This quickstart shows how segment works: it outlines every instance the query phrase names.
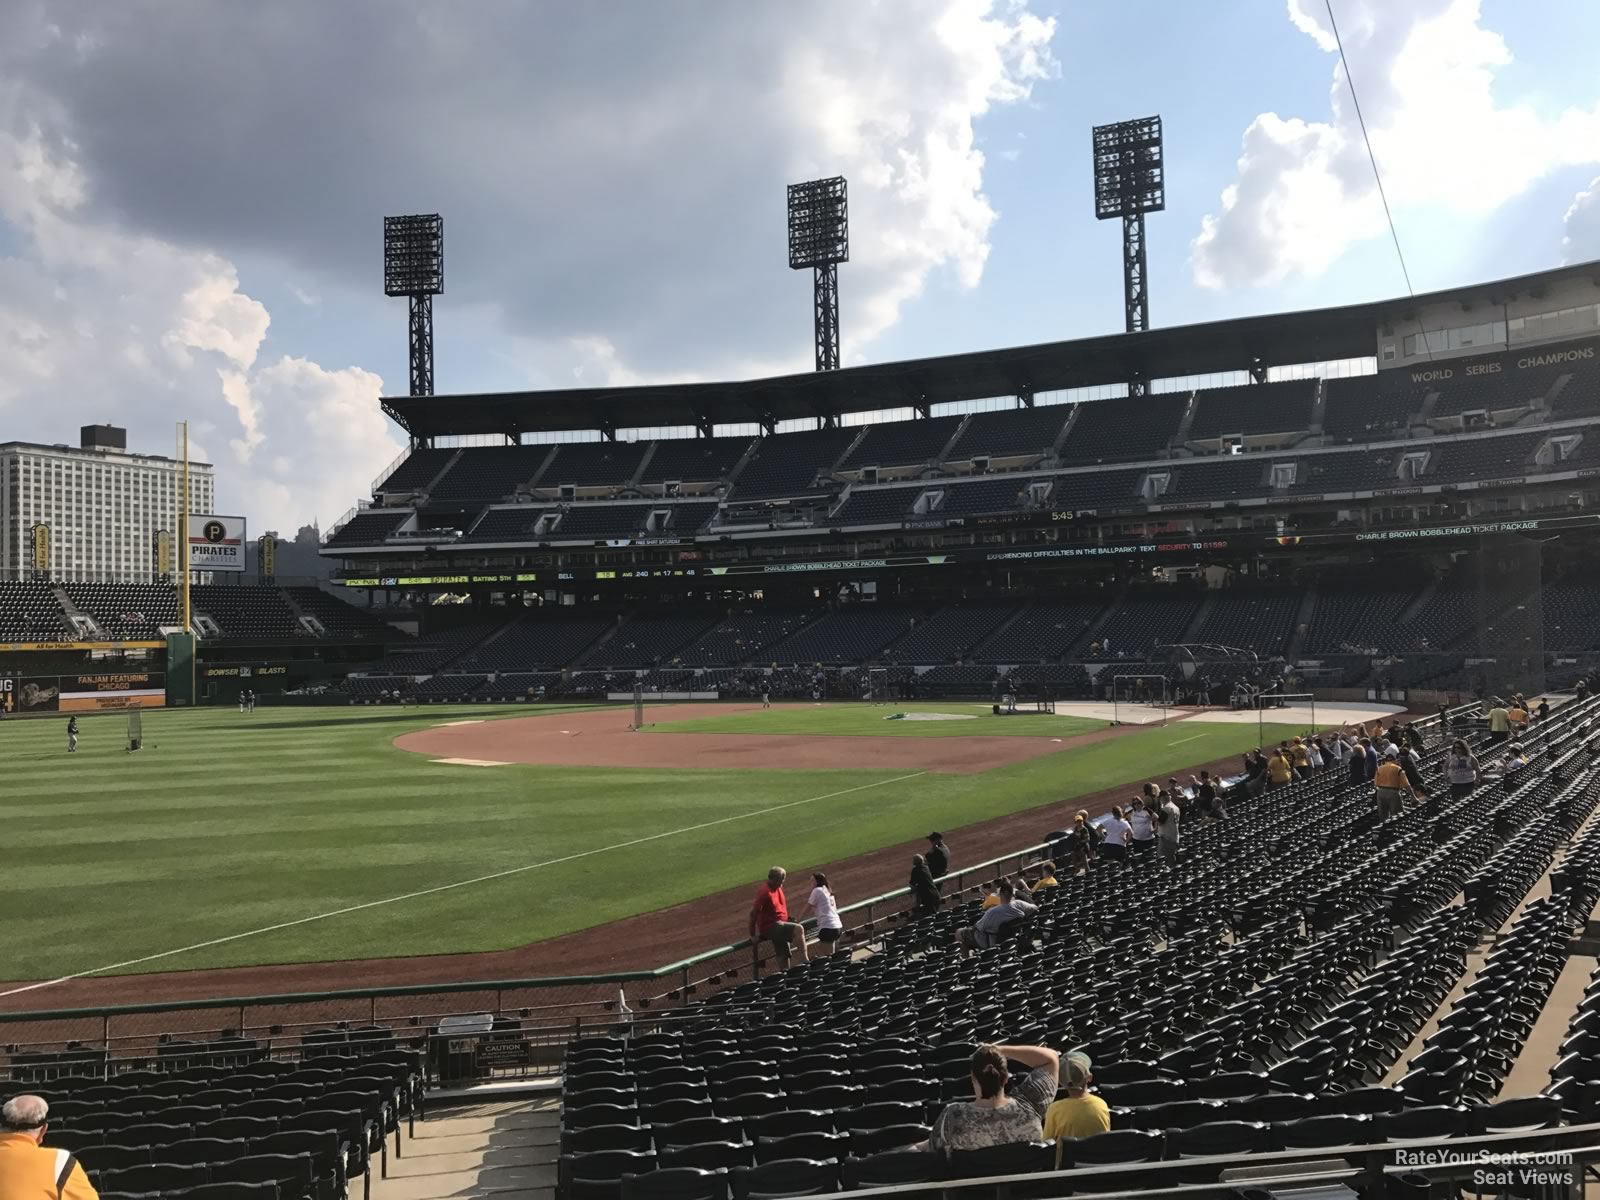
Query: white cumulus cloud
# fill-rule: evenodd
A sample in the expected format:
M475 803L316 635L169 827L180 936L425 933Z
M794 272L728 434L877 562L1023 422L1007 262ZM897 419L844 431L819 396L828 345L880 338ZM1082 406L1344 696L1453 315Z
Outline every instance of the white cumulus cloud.
M1579 192L1566 212L1564 219L1565 234L1563 243L1564 257L1570 263L1600 259L1600 177L1596 177L1584 190Z
M1480 0L1340 0L1335 7L1371 141L1397 221L1425 205L1476 218L1493 211L1557 167L1600 161L1600 88L1581 105L1551 113L1496 93L1497 74L1513 60L1503 36L1483 26ZM1287 0L1291 22L1334 58L1328 118L1316 120L1264 112L1246 129L1235 176L1191 243L1191 267L1197 283L1212 288L1272 284L1292 275L1316 275L1357 242L1385 233L1386 222L1354 106L1323 5L1312 0Z

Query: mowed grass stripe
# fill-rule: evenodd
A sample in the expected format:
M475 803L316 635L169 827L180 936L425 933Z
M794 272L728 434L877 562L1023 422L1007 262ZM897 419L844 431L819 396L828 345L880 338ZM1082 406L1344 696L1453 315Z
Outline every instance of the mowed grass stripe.
M0 796L0 817L13 837L0 896L11 918L0 927L0 961L11 978L52 977L587 850L890 777L890 770L766 771L626 770L510 766L490 771L450 770L391 747L397 734L477 713L456 708L370 714L296 710L162 712L145 715L148 752L134 757L121 752L124 718L86 719L83 753L65 755L63 721L0 724L0 753L20 767ZM866 850L1060 800L1063 814L1042 816L1040 834L1061 823L1073 797L1241 751L1254 742L1255 727L1190 724L1201 739L1173 748L1170 728L1150 730L976 776L932 775L428 897L218 947L158 964L165 969L508 948L751 883L775 860L795 868L844 860ZM743 911L704 931L707 946L742 935ZM961 846L967 861L1005 847ZM529 710L498 708L488 716L524 716Z
M1063 715L1041 714L1031 710L1033 704L1019 705L1019 712L997 717L989 705L896 701L881 705L839 703L821 704L806 708L787 707L707 716L651 724L650 709L646 706L647 733L723 733L817 736L957 737L962 736L1043 736L1066 737L1107 727L1108 721ZM904 718L916 714L932 714L956 719L917 720Z

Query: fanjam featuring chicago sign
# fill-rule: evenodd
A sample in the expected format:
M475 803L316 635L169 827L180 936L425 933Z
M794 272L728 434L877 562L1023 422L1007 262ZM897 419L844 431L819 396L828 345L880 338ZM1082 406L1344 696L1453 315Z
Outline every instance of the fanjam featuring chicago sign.
M189 549L189 570L196 571L243 573L247 568L247 556L246 523L243 517L206 514L194 514L189 517L188 533Z

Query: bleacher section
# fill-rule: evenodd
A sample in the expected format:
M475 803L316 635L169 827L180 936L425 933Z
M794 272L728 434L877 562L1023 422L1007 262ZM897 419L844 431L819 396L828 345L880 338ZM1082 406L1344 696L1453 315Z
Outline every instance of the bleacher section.
M837 609L762 652L762 661L786 664L842 664L862 662L872 658L889 643L907 632L917 614L906 610L861 605Z
M1030 606L1014 621L976 648L975 657L984 662L995 663L1031 662L1059 658L1081 640L1095 618L1105 607L1104 603L1091 601L1065 604L1038 604Z
M276 641L310 637L280 590L274 587L214 585L194 585L191 590L191 603L194 610L210 618L221 630L224 637L242 640Z
M538 479L538 490L552 494L560 485L571 485L581 488L620 488L633 478L649 443L577 442L558 444L555 458Z
M382 617L355 607L316 587L290 587L284 591L305 614L314 618L334 637L342 639L363 640L400 640L403 636Z
M1600 589L1575 583L1558 583L1541 589L1544 643L1550 649L1575 652L1600 649Z
M725 479L750 447L752 439L747 437L722 437L663 440L656 442L654 452L638 479L641 484L663 483L668 481L691 482L709 482Z
M550 617L542 614L530 613L510 626L497 637L462 656L455 665L464 670L532 672L565 666L575 658L589 645L608 631L616 622L604 618Z
M515 507L486 509L467 533L465 540L473 542L513 542L535 540L535 528L544 513L556 511L547 506L533 505L520 505Z
M731 614L699 637L670 655L668 660L671 665L689 667L731 665L762 661L766 655L766 648L790 636L819 615L815 610L770 612L759 611Z
M909 513L911 506L926 488L922 485L906 487L852 489L844 504L828 518L833 525L854 524L866 525L898 522Z
M65 590L75 606L93 619L107 637L113 640L149 640L159 637L162 626L172 628L180 625L176 590L168 584L113 584L68 584Z
M433 487L430 498L434 502L486 501L491 502L513 498L519 487L529 485L551 451L548 445L480 447L465 450Z
M1076 405L1077 413L1060 452L1061 461L1068 465L1124 461L1154 457L1166 450L1175 435L1188 402L1188 393L1150 394L1141 398L1087 402Z
M988 636L1017 611L1013 605L973 605L943 609L922 621L905 637L887 647L882 654L886 661L913 664L943 663L961 656Z
M1202 592L1185 594L1139 595L1126 597L1114 606L1113 614L1100 630L1096 638L1103 646L1102 657L1139 658L1149 654L1157 646L1179 642L1196 615L1204 597Z
M1379 648L1375 638L1386 636L1416 591L1404 589L1383 590L1376 588L1361 587L1346 591L1323 590L1319 592L1309 623L1305 649L1306 653L1363 653L1366 649Z
M1302 597L1296 593L1271 593L1253 594L1224 591L1217 596L1215 604L1202 622L1193 640L1202 643L1233 647L1247 647L1263 657L1282 654L1288 647Z
M0 581L0 639L9 642L60 642L74 636L63 609L51 588L44 583L28 581Z
M1600 894L1600 833L1579 833L1600 803L1600 776L1558 765L1600 706L1593 700L1556 713L1523 770L1449 799L1441 768L1449 739L1429 723L1420 768L1438 802L1374 821L1367 784L1349 784L1342 769L1313 774L1270 802L1235 789L1226 821L1185 817L1178 862L1165 867L1153 856L1097 865L1031 897L1039 908L972 956L951 949L983 911L973 877L947 879L945 901L884 921L882 900L865 914L846 912L847 937L870 948L731 981L690 1002L681 1021L584 1037L567 1045L562 1074L559 1186L567 1196L600 1195L625 1175L628 1193L722 1195L724 1171L742 1196L968 1181L954 1190L975 1200L1177 1188L1220 1194L1251 1178L1244 1168L1299 1152L1273 1172L1339 1173L1341 1155L1391 1163L1383 1143L1437 1139L1424 1162L1443 1162L1484 1136L1535 1131L1522 1145L1551 1148L1562 1124L1595 1120L1598 1101L1589 1003L1575 1011L1546 1095L1508 1093L1511 1070L1578 947L1570 941ZM1094 1062L1094 1089L1110 1110L1109 1133L945 1152L920 1147L945 1104L971 1098L969 1060L976 1046L998 1042L1080 1049ZM1162 912L1162 933L1127 926L1127 912ZM1546 894L1539 885L1559 846L1574 845ZM1017 1178L1076 1168L1065 1180ZM1014 1087L1030 1064L1012 1064ZM1144 1020L1128 1022L1130 996Z
M775 498L803 495L814 490L818 474L828 472L858 435L858 429L834 429L789 433L763 439L756 452L741 471L735 486L735 497L742 499Z
M1195 410L1189 432L1190 440L1202 440L1231 435L1249 436L1292 433L1309 428L1315 403L1318 380L1308 379L1199 390L1195 394Z
M411 511L406 509L368 509L356 512L351 518L328 537L324 545L338 547L380 543L399 528L411 515Z
M974 413L946 458L953 463L969 461L976 456L988 456L992 459L1044 455L1050 452L1071 411L1070 405L1049 405L1037 407Z
M1421 409L1422 397L1405 386L1381 386L1377 375L1325 380L1323 432L1335 441L1362 442L1384 439L1404 432L1413 416Z
M450 461L457 451L453 449L413 449L408 456L379 486L378 492L392 494L417 492L425 489Z
M934 515L949 517L968 514L1005 512L1027 507L1029 485L1035 481L1032 477L1017 475L980 478L971 482L946 484L943 488L943 501ZM1049 492L1047 487L1042 504L1048 504Z
M1429 463L1429 475L1464 481L1483 479L1521 478L1540 470L1532 462L1534 453L1548 434L1540 431L1516 435L1453 440L1436 447Z
M652 507L646 504L595 504L572 506L564 510L555 532L551 536L552 540L596 539L632 537L640 531Z
M889 466L919 464L935 461L960 424L961 418L952 416L910 420L871 425L858 445L854 447L841 465L841 470L866 466Z
M585 669L651 666L704 634L713 622L703 616L642 615L627 619L604 644L583 657L582 664Z

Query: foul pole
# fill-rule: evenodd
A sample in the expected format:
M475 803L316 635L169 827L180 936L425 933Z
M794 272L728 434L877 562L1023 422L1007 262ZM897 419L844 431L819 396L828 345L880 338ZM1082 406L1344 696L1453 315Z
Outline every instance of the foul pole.
M180 622L182 630L186 634L191 631L190 552L188 522L190 511L190 487L188 425L185 421L179 423L180 451L180 484L177 521L179 552L179 594Z

